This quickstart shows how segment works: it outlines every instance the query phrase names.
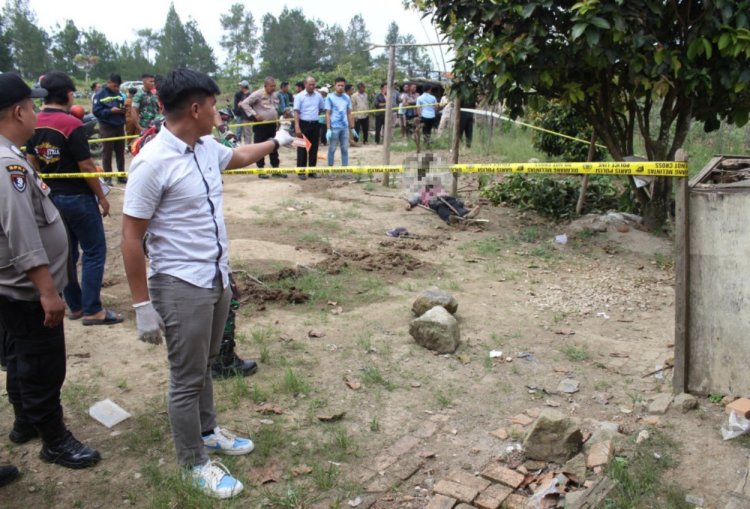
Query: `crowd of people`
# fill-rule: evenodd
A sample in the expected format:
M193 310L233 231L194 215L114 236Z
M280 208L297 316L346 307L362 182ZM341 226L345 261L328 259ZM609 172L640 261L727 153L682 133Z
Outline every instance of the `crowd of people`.
M343 77L335 78L331 91L310 76L295 85L295 95L283 81L277 91L274 77L265 78L261 87L251 92L248 81L241 81L234 99L234 114L241 125L234 135L245 143L227 144L212 136L214 127L226 128L226 118L215 109L219 87L208 75L188 69L177 69L164 76L143 75L143 88L121 93L122 77L113 73L102 87L92 87L92 108L103 138L103 171L111 172L113 155L118 171L124 171L125 132L141 135L127 177L117 181L125 185L121 253L131 293L138 339L151 344L166 342L169 375L168 413L178 461L189 479L209 495L222 499L237 495L244 487L222 464L208 457L213 452L239 456L253 451L253 441L235 435L218 425L213 400L212 378L253 374L257 363L240 359L234 351L234 313L240 300L229 267L227 232L223 215L221 171L250 165L280 167L279 146L297 145L297 166L310 169L299 178L315 178L318 146L327 146L327 163L332 167L338 150L342 166L347 166L350 139L369 143L369 116L375 113L375 143L383 141L384 113L388 97L385 84L371 101L364 82L352 87ZM41 438L40 459L70 468L89 468L102 460L99 451L77 440L64 423L60 393L66 371L64 319L79 320L84 326L111 325L123 322L123 314L103 306L101 296L107 247L102 218L110 215L108 192L113 180L97 178L83 122L73 113L76 85L66 73L52 70L32 89L15 73L0 74L0 162L7 176L0 181L0 362L7 371L7 392L15 416L9 439L17 445ZM439 117L440 105L427 84L419 95L415 84L406 84L402 94L392 94L404 136L412 121L419 118L427 141ZM442 193L432 191L420 199L443 216L459 207L465 216L475 214ZM18 477L19 471L12 465L0 465L0 487ZM55 174L85 173L81 178L55 178ZM38 114L33 99L43 100Z

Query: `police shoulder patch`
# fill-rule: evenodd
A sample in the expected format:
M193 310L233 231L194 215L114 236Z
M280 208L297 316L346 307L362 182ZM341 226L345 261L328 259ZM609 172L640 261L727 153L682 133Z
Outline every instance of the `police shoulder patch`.
M14 188L19 192L24 192L27 187L27 176L24 174L11 174L10 177Z
M25 173L28 171L27 170L24 166L16 164L6 165L6 171L11 172L18 172Z

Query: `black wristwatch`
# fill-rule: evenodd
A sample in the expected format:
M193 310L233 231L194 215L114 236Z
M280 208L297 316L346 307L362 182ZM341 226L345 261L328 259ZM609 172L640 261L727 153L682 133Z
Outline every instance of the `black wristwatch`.
M272 138L269 140L273 142L275 146L275 150L279 149L280 145L279 141L277 139L273 138Z

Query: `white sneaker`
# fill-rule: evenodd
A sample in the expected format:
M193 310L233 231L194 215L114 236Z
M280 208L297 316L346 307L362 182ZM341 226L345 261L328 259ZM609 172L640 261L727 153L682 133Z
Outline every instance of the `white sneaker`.
M232 476L224 465L217 461L209 461L202 465L197 465L193 467L190 473L194 484L205 493L213 498L226 499L238 495L244 488L243 484Z
M205 447L211 451L221 453L228 455L242 455L250 453L255 448L252 440L239 437L217 426L211 435L203 437Z

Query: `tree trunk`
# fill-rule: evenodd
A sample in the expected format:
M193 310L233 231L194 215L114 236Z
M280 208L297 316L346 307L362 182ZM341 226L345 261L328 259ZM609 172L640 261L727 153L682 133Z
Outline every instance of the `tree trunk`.
M643 215L644 225L649 231L656 232L660 230L667 221L670 204L670 195L671 187L669 177L656 177L654 181L652 195L650 201L643 205Z

